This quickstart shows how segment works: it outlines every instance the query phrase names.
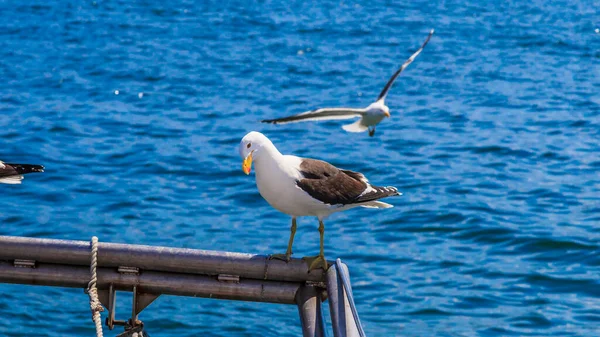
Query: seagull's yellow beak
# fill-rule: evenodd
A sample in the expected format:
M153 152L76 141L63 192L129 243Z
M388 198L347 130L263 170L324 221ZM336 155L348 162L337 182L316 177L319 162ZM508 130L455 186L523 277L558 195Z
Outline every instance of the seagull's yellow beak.
M389 111L384 111L384 115L389 118L390 117L392 116L390 114Z
M242 164L242 168L245 174L249 175L251 171L252 161L252 151L251 153L247 155Z

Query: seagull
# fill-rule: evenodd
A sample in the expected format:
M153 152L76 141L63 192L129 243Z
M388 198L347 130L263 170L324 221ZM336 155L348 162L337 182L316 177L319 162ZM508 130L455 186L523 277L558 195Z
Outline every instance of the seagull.
M414 61L428 43L435 30L431 30L427 38L420 48L396 71L388 81L375 102L363 109L351 108L322 108L283 118L262 120L263 123L282 124L304 121L341 120L362 117L352 124L344 125L343 129L349 132L363 132L369 129L369 136L374 136L376 126L385 118L390 116L389 108L385 104L385 99L395 80L406 67Z
M5 163L0 160L0 183L9 184L20 184L23 179L23 174L35 172L44 172L44 167L40 165L22 164L15 164Z
M286 253L272 255L271 258L289 261L292 254L292 245L297 226L296 221L297 216L315 216L319 219L320 251L319 256L303 258L309 264L309 271L322 267L327 270L327 263L324 256L324 220L333 213L347 210L355 207L380 208L392 208L392 205L379 201L381 198L401 195L395 187L382 187L371 185L363 174L338 168L324 161L282 154L264 134L253 131L243 137L239 145L239 154L243 159L242 168L245 174L250 174L252 163L255 162L256 182L260 194L273 208L292 217L291 233Z

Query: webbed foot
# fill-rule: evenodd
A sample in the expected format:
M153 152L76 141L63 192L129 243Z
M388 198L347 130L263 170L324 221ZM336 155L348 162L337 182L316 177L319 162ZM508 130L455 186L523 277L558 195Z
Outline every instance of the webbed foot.
M269 260L280 260L286 262L286 263L290 261L291 259L291 253L289 254L285 253L287 254L273 254L269 255Z
M307 263L309 267L309 271L316 269L321 268L325 271L327 271L328 267L327 261L323 255L316 255L318 256L308 257L303 257L302 259Z

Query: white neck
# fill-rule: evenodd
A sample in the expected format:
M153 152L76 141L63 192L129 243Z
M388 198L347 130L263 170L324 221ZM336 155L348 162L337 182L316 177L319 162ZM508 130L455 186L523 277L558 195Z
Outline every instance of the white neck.
M253 154L253 158L254 162L258 165L262 162L275 160L279 159L283 156L278 150L272 143L273 142L268 141L263 144L260 149L259 149Z

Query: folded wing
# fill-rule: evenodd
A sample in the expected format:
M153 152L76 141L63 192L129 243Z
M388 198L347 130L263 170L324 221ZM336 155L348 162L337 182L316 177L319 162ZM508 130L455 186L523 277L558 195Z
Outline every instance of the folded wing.
M300 172L304 178L297 181L297 186L314 198L326 204L335 205L339 205L362 204L372 202L385 197L400 195L396 188L392 187L384 187L374 186L370 184L363 174L352 171L339 169L332 165L326 162L318 160L303 158L300 167ZM383 203L374 203L366 206L375 207L385 207L390 205Z

